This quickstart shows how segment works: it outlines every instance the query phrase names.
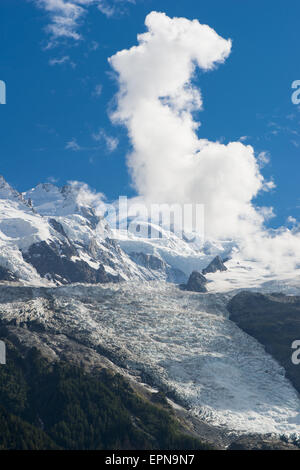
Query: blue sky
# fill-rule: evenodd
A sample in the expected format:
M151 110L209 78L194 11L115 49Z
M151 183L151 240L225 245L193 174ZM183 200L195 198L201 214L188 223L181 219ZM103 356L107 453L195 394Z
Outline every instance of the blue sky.
M136 35L145 31L144 19L151 10L164 11L169 17L180 16L198 20L212 27L224 38L231 38L233 42L232 53L223 65L211 72L199 72L194 81L201 88L205 108L197 116L202 124L198 132L199 137L228 142L247 136L246 143L253 145L256 153L265 152L270 155L270 162L261 170L267 179L274 178L276 189L258 196L259 205L274 206L277 217L270 222L275 226L284 223L289 215L299 218L299 191L300 111L291 101L291 83L300 78L298 54L300 5L296 0L288 3L280 0L273 2L230 0L193 1L168 1L145 0L108 2L114 9L108 17L94 5L88 8L86 15L79 19L75 29L82 39L57 37L54 42L46 28L51 22L50 15L33 0L1 0L0 13L1 46L0 63L0 79L5 81L7 86L7 104L0 107L0 140L1 162L0 173L19 190L25 190L41 182L53 180L60 185L71 179L83 181L113 200L120 195L134 195L126 165L126 155L130 149L126 129L112 124L109 115L118 86L106 59L118 51L136 45Z

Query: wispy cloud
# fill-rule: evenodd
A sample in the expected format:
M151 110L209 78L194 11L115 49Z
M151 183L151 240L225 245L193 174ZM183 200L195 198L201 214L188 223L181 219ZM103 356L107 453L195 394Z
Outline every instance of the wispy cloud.
M78 151L82 150L81 146L78 144L76 139L74 137L73 139L67 142L64 149L74 151Z
M123 12L124 4L129 3L135 3L135 0L110 0L109 2L105 0L32 0L38 7L44 10L48 14L50 21L46 29L50 36L50 40L47 47L51 47L55 45L59 39L65 38L77 41L83 38L80 30L84 17L87 13L90 6L97 6L99 11L109 17L113 16L118 12Z
M102 13L106 16L108 17L112 17L115 13L115 5L114 5L110 2L109 4L108 2L104 0L100 0L98 6L97 6L99 10Z
M260 152L257 158L260 168L264 167L266 165L270 162L270 153L267 151L263 151L261 152Z
M122 14L126 11L125 4L128 3L134 4L137 2L134 0L98 0L97 3L97 7L99 11L109 18L114 16L117 14Z
M291 216L290 215L287 219L287 223L292 225L296 225L297 223L297 219L295 217Z
M53 176L49 176L47 179L48 182L54 184L58 183L59 180L60 179Z
M79 144L76 138L72 138L71 140L67 141L65 145L65 149L74 152L83 152L81 151L89 152L93 152L103 150L105 144L106 149L109 153L113 152L118 147L119 141L116 137L111 136L107 134L105 130L101 128L95 133L91 134L92 139L98 144L94 145L83 146Z
M64 56L60 58L53 58L49 60L49 64L52 66L59 65L68 64L73 68L77 67L76 66L76 64L71 60L69 56Z
M300 146L300 142L295 140L291 140L292 145L297 148L299 148Z
M89 48L91 51L95 51L99 48L99 44L98 42L93 40L90 45Z
M99 97L102 93L102 88L103 90L102 84L97 84L94 89L92 93L93 96L95 97Z
M82 0L84 1L76 0L34 0L37 6L45 10L48 14L50 18L50 22L47 27L47 31L50 35L51 39L54 40L61 38L70 38L74 40L78 40L82 37L78 32L80 21L82 17L86 12L85 7L93 2L90 0ZM52 43L48 44L52 46Z
M99 142L103 141L105 144L109 152L112 152L118 147L119 141L118 139L107 134L104 129L100 128L98 132L92 134L93 139L98 142Z

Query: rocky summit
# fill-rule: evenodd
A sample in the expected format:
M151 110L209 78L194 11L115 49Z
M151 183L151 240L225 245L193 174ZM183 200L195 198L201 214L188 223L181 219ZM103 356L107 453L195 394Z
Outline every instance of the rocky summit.
M218 255L212 260L206 268L202 270L202 273L205 275L209 273L214 273L218 271L227 271L227 269L221 257Z
M182 286L183 289L188 291L199 292L204 293L202 292L207 292L206 283L207 285L207 279L202 274L197 271L193 271L189 277L188 282Z

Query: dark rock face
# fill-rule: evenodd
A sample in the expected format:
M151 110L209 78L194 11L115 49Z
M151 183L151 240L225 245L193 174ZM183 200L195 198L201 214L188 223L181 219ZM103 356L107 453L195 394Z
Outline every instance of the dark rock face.
M1 266L0 267L0 281L17 281L18 279L16 275L9 270Z
M91 208L81 207L80 208L80 212L88 221L91 228L96 229L97 226L100 220L100 219Z
M63 236L67 238L67 236L63 227L56 219L52 218L49 220L50 225L59 233L63 235Z
M71 245L67 243L62 243L59 245L52 243L47 243L43 241L32 245L27 252L23 254L24 259L33 266L42 277L46 277L64 284L77 282L88 283L96 283L119 282L119 277L108 274L102 265L97 269L92 268L89 264L82 260L73 261L70 257L78 255L76 249Z
M210 273L214 273L218 271L227 271L227 269L223 261L220 256L216 256L206 268L202 270L202 272L204 275Z
M292 347L292 343L296 340L300 340L300 297L294 296L287 296L283 294L272 294L264 295L259 293L245 292L241 292L231 299L227 307L230 313L230 319L236 323L241 329L258 340L261 344L265 346L266 351L274 357L285 369L286 375L300 394L300 365L293 364L292 359L292 355L295 351Z
M228 448L228 450L300 450L297 446L292 443L288 442L284 442L283 440L278 439L271 436L251 435L246 435L238 438L232 442Z
M130 254L130 258L136 263L149 269L157 270L161 270L165 268L166 265L163 260L151 254L146 254L142 252L139 253L133 252L131 253Z
M166 408L171 409L171 407L168 402L166 397L163 392L159 391L159 392L152 393L151 398L151 402L159 404Z
M207 292L206 283L207 285L207 279L202 274L197 271L193 271L190 276L188 281L186 285L182 285L181 288L188 291L198 292L202 293Z
M142 266L146 268L154 271L158 271L162 272L166 274L166 278L168 282L173 282L177 283L184 282L186 278L185 274L180 270L172 267L166 264L166 262L154 255L150 254L146 254L142 252L138 253L133 251L129 256L137 265Z
M167 276L167 281L170 282L177 284L181 283L185 281L187 277L181 270L168 266L166 270Z

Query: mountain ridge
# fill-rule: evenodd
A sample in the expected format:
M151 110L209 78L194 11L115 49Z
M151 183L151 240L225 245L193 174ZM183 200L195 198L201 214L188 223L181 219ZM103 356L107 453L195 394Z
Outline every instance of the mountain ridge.
M72 182L62 187L49 183L41 183L22 194L15 190L1 176L0 183L0 268L0 282L20 282L27 285L46 286L69 284L74 282L93 283L121 282L130 280L149 281L159 280L179 284L185 284L193 271L206 272L208 292L227 292L239 289L257 289L269 292L276 290L292 294L300 294L300 269L293 272L278 272L270 271L270 267L250 257L246 257L236 240L227 239L221 240L206 239L195 233L179 234L156 221L152 221L140 215L124 214L117 202L110 204L105 201L103 195L94 193L85 183Z
M7 280L9 271L17 281L43 285L58 285L79 282L99 283L125 281L131 279L149 280L158 279L171 279L180 281L184 275L156 257L152 256L152 261L157 260L152 266L134 260L134 255L128 254L121 248L105 219L97 214L89 202L80 200L83 196L81 185L66 185L60 188L50 183L42 183L22 194L15 190L1 176L0 181L0 262L2 276L0 270L0 280Z

